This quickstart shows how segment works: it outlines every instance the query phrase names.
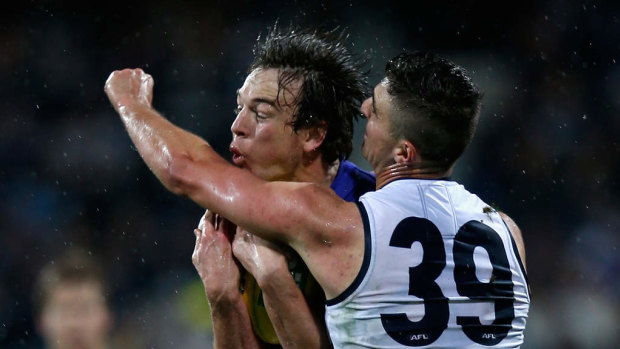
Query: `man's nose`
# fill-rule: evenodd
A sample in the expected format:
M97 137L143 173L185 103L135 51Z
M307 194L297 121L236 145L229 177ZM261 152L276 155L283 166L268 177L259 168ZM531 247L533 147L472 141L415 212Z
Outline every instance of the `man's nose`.
M248 135L248 129L246 123L246 115L247 113L244 107L237 115L234 121L231 126L231 130L234 135L243 137Z

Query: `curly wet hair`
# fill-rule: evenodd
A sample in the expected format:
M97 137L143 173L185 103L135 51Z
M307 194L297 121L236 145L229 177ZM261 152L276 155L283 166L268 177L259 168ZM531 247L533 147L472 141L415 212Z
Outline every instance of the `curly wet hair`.
M295 99L285 103L295 106L291 124L294 131L308 127L323 125L327 130L325 138L318 150L322 152L325 162L331 163L338 159L347 158L352 150L353 121L360 115L359 108L368 91L367 73L362 70L365 61L348 50L344 45L348 37L344 30L337 29L326 31L302 29L297 27L278 28L276 23L269 31L263 40L259 35L254 51L254 59L247 72L260 68L271 68L280 69L278 85L278 94L295 82L301 81L301 87Z

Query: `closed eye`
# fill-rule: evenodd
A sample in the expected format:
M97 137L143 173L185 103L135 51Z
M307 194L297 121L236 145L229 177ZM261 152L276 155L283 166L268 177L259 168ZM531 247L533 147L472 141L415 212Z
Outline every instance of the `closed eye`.
M251 109L254 114L255 114L257 119L267 119L267 116L259 112L255 109Z

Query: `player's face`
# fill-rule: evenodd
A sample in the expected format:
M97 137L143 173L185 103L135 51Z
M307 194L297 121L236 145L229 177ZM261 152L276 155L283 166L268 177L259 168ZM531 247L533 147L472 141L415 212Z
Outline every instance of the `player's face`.
M71 282L58 284L50 293L48 302L42 311L40 322L42 334L49 348L100 348L104 346L107 333L111 326L111 318L105 303L100 285L95 282Z
M291 124L294 105L290 105L294 99L300 87L299 83L294 83L282 90L278 97L278 79L279 73L277 69L258 69L250 73L242 86L238 91L237 100L237 116L231 127L233 138L230 147L235 165L248 169L253 173L266 180L293 180L297 169L302 165L303 145L301 135L294 132Z
M391 137L389 132L390 126L389 116L392 111L391 100L386 88L387 80L385 79L376 86L373 92L373 96L365 100L361 106L361 110L368 120L367 121L362 148L362 154L368 161L376 171L381 169L393 163L393 156L392 152L397 142Z

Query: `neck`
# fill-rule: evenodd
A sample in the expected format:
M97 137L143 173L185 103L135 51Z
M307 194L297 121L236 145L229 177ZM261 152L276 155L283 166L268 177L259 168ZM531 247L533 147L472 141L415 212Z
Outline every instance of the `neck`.
M401 179L438 179L447 177L449 175L449 171L445 171L443 168L431 166L425 166L414 163L395 163L383 169L376 177L376 189L378 190L394 180Z
M294 175L291 181L300 182L309 182L323 185L330 186L337 173L340 163L338 160L331 164L327 164L319 159L319 161L314 161L304 164Z

